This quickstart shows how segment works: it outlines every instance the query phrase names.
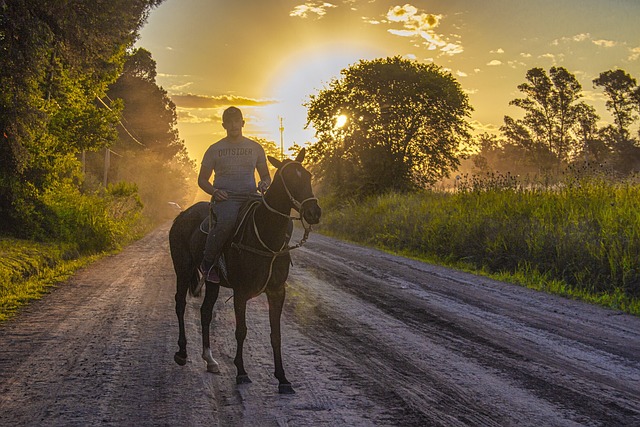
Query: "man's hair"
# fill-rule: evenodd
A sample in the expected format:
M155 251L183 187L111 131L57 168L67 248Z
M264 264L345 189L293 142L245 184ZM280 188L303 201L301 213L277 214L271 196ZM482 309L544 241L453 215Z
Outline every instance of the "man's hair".
M231 106L224 110L223 114L222 115L222 119L223 123L228 121L232 118L238 117L243 120L243 116L241 110L234 106Z

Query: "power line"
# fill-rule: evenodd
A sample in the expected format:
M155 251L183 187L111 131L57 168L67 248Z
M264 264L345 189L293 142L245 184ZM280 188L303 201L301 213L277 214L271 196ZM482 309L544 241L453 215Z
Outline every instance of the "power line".
M126 128L120 119L117 120L120 125L124 130L132 139L134 141L138 144L144 147L146 147L146 146L133 136L130 131ZM96 96L96 97L109 111L113 111L100 97Z

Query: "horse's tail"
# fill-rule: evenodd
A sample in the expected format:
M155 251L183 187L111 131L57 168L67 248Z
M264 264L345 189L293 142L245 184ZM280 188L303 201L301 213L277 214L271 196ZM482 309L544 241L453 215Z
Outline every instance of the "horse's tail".
M197 257L201 253L202 249L194 248L190 247L195 243L194 233L199 233L198 228L208 213L209 209L209 202L201 202L192 206L178 215L174 220L174 222L169 232L169 241L170 251L177 278L177 284L178 288L187 286L190 294L193 295L198 283L197 266L201 259Z

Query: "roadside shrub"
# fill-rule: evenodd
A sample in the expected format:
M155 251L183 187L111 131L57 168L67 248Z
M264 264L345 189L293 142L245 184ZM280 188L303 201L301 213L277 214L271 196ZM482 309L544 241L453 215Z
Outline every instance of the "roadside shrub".
M433 191L402 195L388 194L346 204L336 210L324 209L321 229L336 236L397 251L469 266L492 273L528 274L547 278L550 282L560 281L572 289L595 295L621 295L630 299L640 299L640 184L631 182L617 183L598 178L571 180L553 186L517 185L511 177L505 181L508 185L496 185L496 177L489 183L478 182L453 192Z
M52 240L74 243L80 253L93 253L101 251L115 249L130 241L132 237L132 231L141 214L142 205L138 198L135 185L120 183L108 187L103 193L97 192L89 194L82 194L72 185L56 187L47 191L43 196L43 200L53 216L46 221L49 228L48 233Z

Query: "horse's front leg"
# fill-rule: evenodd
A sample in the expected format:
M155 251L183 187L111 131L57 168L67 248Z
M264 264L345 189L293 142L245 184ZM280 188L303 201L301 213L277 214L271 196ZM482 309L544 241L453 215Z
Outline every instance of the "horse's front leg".
M203 347L202 358L207 362L207 371L213 373L220 373L220 369L217 361L213 358L210 345L210 325L212 320L213 308L218 297L220 288L218 284L206 283L205 286L206 288L205 297L200 309L201 315L202 339Z
M184 316L186 305L186 296L188 289L188 281L177 279L177 288L175 296L175 311L178 319L179 327L179 340L178 338L179 351L174 354L174 361L183 367L187 361L187 352L186 348L187 342L186 338Z
M295 392L290 382L286 379L282 361L281 346L281 315L286 294L285 287L283 286L273 291L267 291L267 295L269 307L269 316L271 331L271 344L273 351L275 370L275 376L279 382L279 393L286 394L291 394Z
M246 317L246 306L248 298L247 297L236 292L234 292L234 309L236 321L236 326L235 335L237 343L236 355L234 361L237 371L236 383L239 384L252 383L244 367L243 356L243 345L247 334Z

